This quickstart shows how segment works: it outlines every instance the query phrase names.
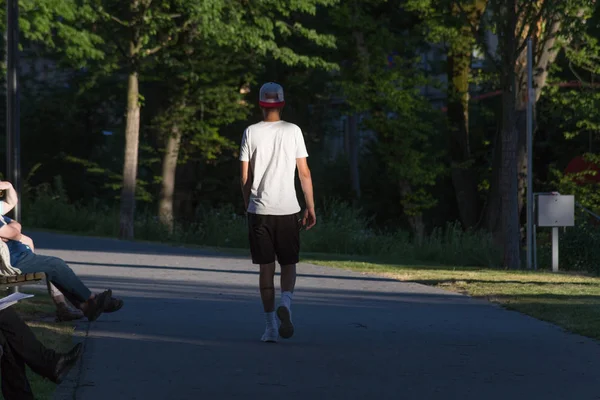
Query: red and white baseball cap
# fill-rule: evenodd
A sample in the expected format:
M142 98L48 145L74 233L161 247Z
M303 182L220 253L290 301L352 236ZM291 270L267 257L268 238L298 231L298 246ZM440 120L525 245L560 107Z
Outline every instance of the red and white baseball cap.
M285 105L284 94L282 86L276 83L272 82L268 82L263 85L260 90L259 99L259 106L266 108L280 108Z

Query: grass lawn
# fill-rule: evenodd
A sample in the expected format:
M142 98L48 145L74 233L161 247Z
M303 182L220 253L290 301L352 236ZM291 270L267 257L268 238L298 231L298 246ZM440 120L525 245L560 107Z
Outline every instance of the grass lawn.
M595 338L600 340L600 278L583 274L515 271L423 265L398 265L361 261L333 260L331 256L307 255L302 261L320 265L376 274L402 281L416 282L445 289L498 303L509 309L515 310L545 321L554 323L572 332Z
M49 296L38 291L30 291L35 297L22 300L17 305L13 306L32 329L39 340L48 347L60 351L67 351L73 346L72 337L74 330L74 325L67 323L54 323L55 312L55 308ZM43 400L49 400L53 398L56 385L34 373L28 367L28 376L36 399ZM0 296L1 297L6 296L4 291ZM24 292L30 292L27 290L21 290ZM0 399L4 398L0 394Z

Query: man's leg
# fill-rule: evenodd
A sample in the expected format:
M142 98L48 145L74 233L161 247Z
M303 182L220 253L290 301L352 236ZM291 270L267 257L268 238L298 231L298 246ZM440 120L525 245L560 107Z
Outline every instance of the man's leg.
M56 317L57 321L70 321L80 319L84 316L80 310L71 308L67 303L64 295L48 280L46 280L48 291L56 307ZM28 246L31 250L31 251L35 253L35 246L33 240L29 237L25 235L22 235L21 242Z
M14 358L24 361L36 373L47 378L53 378L54 370L60 356L52 350L45 347L42 343L38 341L31 329L27 325L17 314L11 306L7 309L0 311L0 331L6 342L2 347L5 353L10 350L14 354Z
M20 357L12 350L2 332L0 330L0 345L2 349L2 354L0 360L1 381L2 393L5 400L15 400L19 399L28 400L34 400L34 396L27 378L26 373L25 364L22 358Z
M267 264L260 264L260 270L259 285L263 307L265 314L266 329L262 339L264 341L276 341L277 337L277 321L275 311L275 290L274 286L275 262Z
M299 251L300 245L299 241L300 223L297 215L287 215L277 217L275 239L275 250L281 266L281 303L277 310L277 316L281 322L279 329L279 335L283 338L289 338L293 336L294 332L294 328L291 316L291 306L296 280L296 265L299 260Z
M61 322L70 321L80 319L84 317L82 311L78 309L74 309L68 305L64 295L63 295L61 291L48 280L46 280L48 291L56 307L56 321Z
M58 353L39 342L30 328L18 315L13 308L9 308L0 311L0 336L4 353L1 367L2 371L3 390L13 391L26 393L31 390L25 376L24 364L28 365L34 372L56 383L60 383L61 379L76 362L81 353L81 345L75 346L69 353L63 354ZM4 372L10 369L3 364L6 362L15 366L13 376L6 376ZM5 395L5 399L23 397L9 397ZM14 383L5 383L9 379ZM5 360L7 353L9 357Z
M275 311L275 291L274 284L275 266L275 262L267 264L260 264L260 272L259 283L263 308L266 313Z
M281 300L281 304L285 306L289 309L291 309L291 304L296 281L296 264L289 265L285 265L281 266L281 273L280 282L282 295Z
M276 342L278 338L277 329L277 321L275 311L275 290L274 285L275 263L275 255L272 237L272 230L270 223L272 216L249 214L248 217L249 239L253 264L260 264L259 288L265 316L266 328L261 340L265 342Z
M72 270L62 259L54 257L38 255L33 253L28 253L20 259L16 266L24 273L30 273L41 272L45 273L48 279L67 297L70 302L83 311L85 316L91 321L94 321L104 310L110 303L112 292L108 290L95 297L91 292L75 274Z

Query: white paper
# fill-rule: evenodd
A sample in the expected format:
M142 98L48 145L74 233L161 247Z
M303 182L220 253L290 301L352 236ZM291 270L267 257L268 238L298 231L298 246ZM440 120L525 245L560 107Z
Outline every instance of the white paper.
M6 297L0 299L0 310L2 310L7 308L15 304L19 301L27 298L34 297L34 295L17 292L10 295Z

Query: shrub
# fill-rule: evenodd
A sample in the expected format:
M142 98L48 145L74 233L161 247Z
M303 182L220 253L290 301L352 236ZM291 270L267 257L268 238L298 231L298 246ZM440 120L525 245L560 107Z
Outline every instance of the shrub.
M581 215L578 215L575 226L564 229L560 228L559 233L559 269L567 271L585 271L596 274L600 274L600 225ZM551 228L543 228L543 231L538 231L538 268L543 269L550 269L552 261L551 258L552 244L551 239Z
M310 252L375 257L382 260L398 262L414 261L463 266L495 266L499 264L500 254L489 235L475 232L464 232L458 224L449 224L443 229L436 229L420 243L415 242L409 233L400 230L393 232L383 232L372 228L371 220L363 216L359 210L339 201L327 201L317 215L318 223L312 230L301 232L301 244L303 252ZM199 208L195 222L176 222L173 234L169 232L150 211L139 210L136 215L135 228L136 238L142 240L236 248L248 248L246 218L235 213L232 205L225 205L216 209ZM118 232L118 210L97 202L89 205L72 204L67 201L59 185L53 189L46 185L35 189L35 196L28 199L24 221L26 228L50 229L74 233L115 237Z

